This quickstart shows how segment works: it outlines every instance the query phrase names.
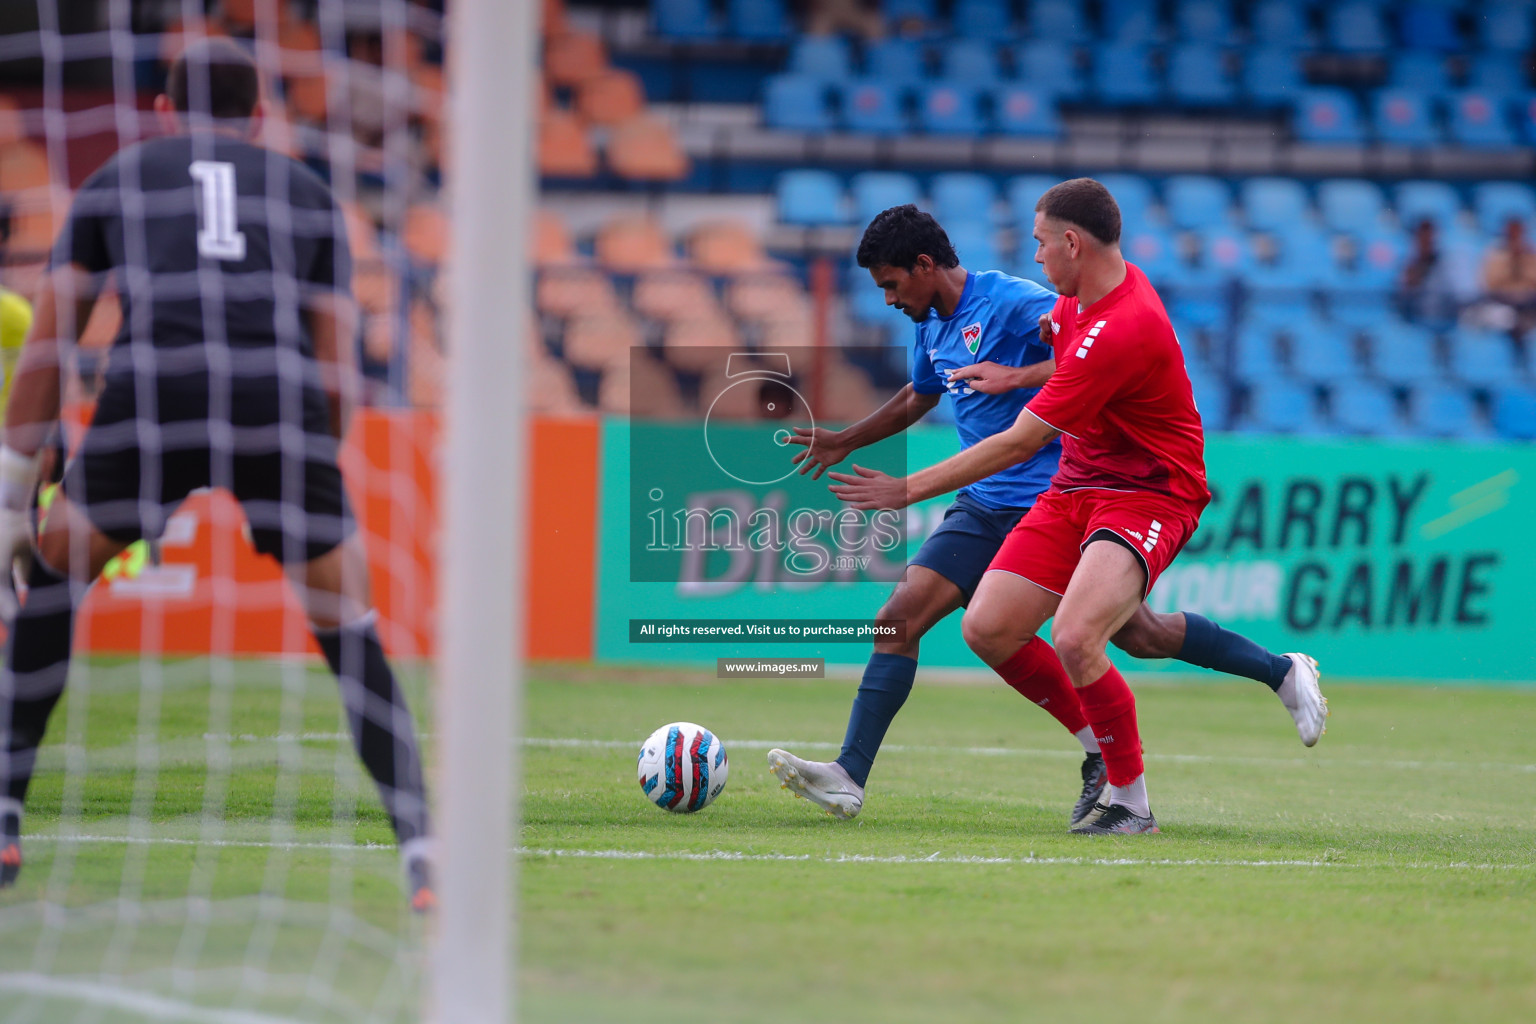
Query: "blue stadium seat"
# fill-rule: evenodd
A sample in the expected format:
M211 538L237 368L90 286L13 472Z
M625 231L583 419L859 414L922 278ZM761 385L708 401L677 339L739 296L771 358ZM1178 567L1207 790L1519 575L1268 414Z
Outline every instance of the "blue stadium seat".
M899 87L908 87L920 84L926 77L923 48L915 39L896 37L873 42L867 46L865 53L865 67L868 77Z
M1359 376L1360 370L1351 334L1342 328L1317 318L1304 318L1287 323L1281 331L1289 338L1290 370L1300 380L1323 384Z
M1225 59L1220 50L1208 44L1192 43L1176 47L1170 52L1167 76L1169 94L1177 102L1193 106L1222 106L1230 104L1237 99L1236 89L1227 68Z
M1480 148L1506 148L1515 146L1517 141L1503 110L1499 97L1493 94L1471 91L1455 94L1450 100L1449 130L1452 141L1467 147Z
M1229 317L1229 304L1223 295L1204 287L1190 287L1192 280L1186 271L1181 269L1176 273L1177 284L1165 281L1161 289L1170 318L1180 329L1191 328L1202 328L1218 332L1225 332Z
M655 0L653 7L655 27L658 35L673 40L705 40L717 38L720 34L720 26L713 14L709 0Z
M1315 428L1317 416L1313 389L1279 378L1251 382L1247 425L1265 431L1287 433L1309 432Z
M1496 2L1488 4L1475 19L1480 31L1480 41L1485 50L1504 51L1519 53L1529 50L1533 45L1532 8L1527 2Z
M1164 202L1171 222L1176 228L1187 229L1224 225L1228 223L1232 198L1228 186L1221 179L1200 175L1178 175L1168 179L1164 186Z
M1250 293L1244 304L1243 324L1247 326L1260 326L1273 329L1300 318L1309 318L1314 316L1309 303L1292 295L1276 295L1264 293Z
M1181 0L1176 5L1175 23L1178 39L1217 45L1228 45L1232 40L1232 21L1230 4L1223 0Z
M936 0L885 0L882 4L883 11L888 21L894 24L905 18L916 18L929 25L937 19L937 7Z
M1218 282L1245 276L1251 267L1252 254L1245 237L1233 228L1223 226L1201 228L1195 231L1198 242L1204 276L1213 276Z
M1356 234L1372 231L1380 225L1385 206L1381 188L1372 182L1356 179L1330 179L1319 183L1317 192L1318 204L1324 225L1335 231Z
M1191 366L1188 371L1194 399L1204 427L1207 431L1224 429L1230 419L1231 406L1228 388L1220 379L1208 371Z
M1501 436L1519 440L1536 440L1536 393L1523 388L1506 388L1500 390L1493 396L1492 417L1494 425Z
M1400 224L1406 229L1410 229L1422 219L1433 219L1443 229L1453 224L1461 210L1461 201L1454 189L1446 183L1437 181L1407 181L1397 185L1394 191L1394 205Z
M1121 247L1125 259L1139 267L1154 284L1168 280L1177 274L1177 257L1172 239L1163 231L1151 227L1141 226L1122 232Z
M1508 97L1526 92L1530 87L1524 64L1524 55L1505 52L1479 54L1469 62L1468 84L1471 89L1495 96Z
M1081 42L1089 37L1082 11L1084 5L1076 0L1032 0L1029 6L1028 19L1030 34L1037 39L1064 42Z
M1075 97L1082 95L1085 87L1075 54L1071 48L1051 39L1037 39L1020 45L1014 50L1013 59L1018 78L1031 87L1053 95Z
M1331 319L1347 328L1371 331L1381 323L1391 321L1395 317L1392 290L1387 288L1351 287L1336 287L1327 294L1327 306Z
M934 83L924 90L920 99L918 120L920 129L930 134L975 136L986 128L979 112L977 94L971 84L944 81Z
M898 172L873 171L856 174L851 180L850 187L856 224L867 224L879 213L891 207L919 203L921 192L917 180L910 175Z
M945 225L946 232L962 264L973 270L997 269L1002 264L996 240L996 234L987 223L962 222Z
M1391 68L1387 84L1390 88L1408 90L1427 94L1443 92L1451 88L1446 56L1442 53L1428 50L1405 50L1397 53L1390 58Z
M1515 119L1522 138L1527 146L1536 146L1536 96L1528 96L1519 100L1515 105Z
M1123 226L1141 226L1149 224L1151 219L1150 210L1154 203L1153 189L1149 181L1140 175L1125 173L1105 173L1097 178L1112 195L1121 211Z
M1473 206L1479 226L1484 233L1491 234L1502 232L1507 221L1512 218L1524 221L1529 230L1536 219L1536 194L1529 185L1516 182L1485 182L1474 186L1472 194Z
M850 131L864 134L893 135L902 133L907 128L898 91L882 82L866 78L848 84L843 90L843 125Z
M1019 238L1019 251L1015 256L1009 272L1014 276L1035 282L1048 289L1055 290L1046 277L1042 266L1034 262L1035 244L1032 238L1026 235Z
M1033 230L1034 209L1040 197L1050 188L1062 181L1060 177L1049 175L1024 175L1010 179L1006 188L1006 195L1015 223L1023 235L1028 236Z
M1162 91L1153 71L1149 50L1139 46L1111 44L1094 48L1093 86L1100 101L1110 106L1151 106L1160 100Z
M793 28L785 8L785 0L729 0L727 7L727 22L729 34L740 39L765 42L784 42L791 37Z
M984 87L997 83L1002 77L998 61L998 52L995 44L991 41L975 38L963 38L949 41L942 50L941 59L942 76L952 82Z
M1015 29L1009 0L956 0L951 13L952 33L958 36L990 41L994 43L1013 36Z
M1234 339L1232 354L1232 370L1235 377L1246 383L1255 384L1276 378L1283 373L1279 350L1278 326L1270 323L1248 321L1240 328Z
M817 78L830 83L841 83L853 75L848 43L839 36L802 36L793 44L787 68L790 72Z
M1396 399L1386 387L1376 383L1356 378L1349 378L1337 381L1331 389L1333 422L1349 434L1372 436L1402 436L1405 432L1397 408Z
M964 221L994 225L998 220L996 209L997 191L992 179L980 174L963 172L937 174L930 185L930 198L934 216L943 224Z
M1330 272L1327 286L1335 291L1354 290L1389 290L1396 286L1408 249L1408 234L1404 231L1381 227L1374 231L1362 234L1356 238L1357 253L1355 266L1348 268L1334 268Z
M1305 88L1300 56L1296 51L1276 46L1262 46L1248 50L1244 58L1241 74L1243 92L1254 103L1269 106L1289 106L1298 92Z
M1431 436L1468 439L1486 437L1488 432L1480 423L1472 398L1464 387L1448 383L1427 381L1411 392L1410 407L1414 424L1420 432Z
M1315 88L1303 90L1296 100L1293 129L1297 137L1304 141L1322 143L1358 143L1363 141L1357 104L1350 93L1338 88Z
M1312 39L1306 20L1306 7L1291 0L1261 0L1252 10L1250 20L1253 40L1260 45L1268 47L1302 48L1311 45Z
M1370 361L1374 375L1389 384L1417 386L1439 380L1443 375L1436 361L1434 337L1428 329L1402 320L1393 315L1385 315L1363 327L1370 343Z
M842 224L848 220L843 208L843 190L839 179L829 172L816 170L793 170L781 174L777 182L777 203L780 221L789 224L812 226Z
M1303 221L1308 215L1309 203L1305 188L1294 178L1261 177L1246 180L1240 188L1240 197L1247 221L1253 227L1266 230L1280 230Z
M1139 46L1156 42L1158 34L1157 6L1154 0L1104 0L1101 11L1100 33L1103 38L1122 45Z
M992 91L994 119L998 130L1005 134L1018 136L1055 137L1061 134L1061 125L1054 102L1049 94L1032 86L1004 85Z
M1399 36L1403 45L1408 48L1423 49L1455 50L1460 48L1460 35L1456 22L1456 12L1447 5L1421 2L1411 2L1404 5L1398 13Z
M765 86L764 119L769 127L787 130L822 133L830 131L833 126L833 119L827 104L827 86L822 80L794 73L770 77Z
M1518 375L1518 366L1511 341L1507 335L1496 332L1468 329L1457 329L1451 336L1451 370L1459 379L1474 386L1487 387L1504 386Z
M892 340L905 345L910 343L910 326L901 332L903 324L910 325L910 321L905 315L886 304L883 291L875 287L868 269L858 267L855 261L850 263L847 281L850 311L854 319L861 324L886 327L892 329L895 336Z
M1426 93L1397 89L1384 89L1376 92L1373 97L1374 127L1377 138L1382 142L1401 145L1420 146L1432 145L1439 142L1440 134L1432 115L1429 98Z
M1327 43L1333 48L1344 52L1373 53L1388 50L1390 43L1379 9L1371 3L1351 2L1329 8L1325 13Z

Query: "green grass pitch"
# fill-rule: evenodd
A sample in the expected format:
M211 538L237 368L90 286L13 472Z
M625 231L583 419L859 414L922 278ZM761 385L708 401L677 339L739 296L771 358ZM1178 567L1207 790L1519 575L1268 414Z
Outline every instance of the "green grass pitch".
M526 1021L914 1021L1526 1021L1536 1016L1536 693L1532 690L1366 686L1324 681L1335 712L1318 748L1303 750L1283 710L1263 686L1202 678L1135 680L1159 836L1098 840L1066 835L1065 816L1078 787L1076 746L1047 716L1001 685L919 685L889 735L858 820L840 823L780 790L764 764L769 744L830 758L842 733L853 681L718 681L684 673L533 669L526 694L521 874L519 1003ZM0 1021L411 1021L419 1016L426 926L405 913L386 823L344 740L332 683L323 670L261 663L165 662L157 687L141 690L139 664L94 661L52 727L28 818L27 866L18 889L0 895ZM644 801L633 774L639 740L674 719L698 720L723 737L731 758L731 782L716 804L695 815L668 815Z

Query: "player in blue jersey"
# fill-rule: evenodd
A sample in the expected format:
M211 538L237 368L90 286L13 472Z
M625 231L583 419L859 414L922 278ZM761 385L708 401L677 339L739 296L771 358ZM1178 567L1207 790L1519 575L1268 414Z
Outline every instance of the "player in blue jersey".
M798 428L792 441L807 448L794 459L815 478L860 448L901 432L936 406L944 392L952 396L956 426L963 448L1008 428L1055 369L1050 345L1041 341L1039 324L1058 300L1054 293L1034 283L994 271L972 272L962 267L941 225L913 205L884 210L866 229L856 256L888 301L916 323L910 383L880 409L846 429ZM899 626L898 639L876 643L854 700L840 756L833 762L809 762L779 748L768 752L769 768L783 785L840 818L852 818L860 812L868 776L885 733L913 687L921 638L938 622L968 602L1006 536L1050 484L1060 457L1060 443L1053 440L1033 457L959 491L940 525L926 540L876 618L882 624ZM1138 659L1171 658L1263 682L1281 697L1307 746L1316 743L1324 719L1316 702L1297 698L1317 692L1315 661L1301 654L1276 655L1196 614L1157 614L1144 604L1114 639L1115 645ZM1085 747L1081 791L1070 818L1074 826L1091 814L1108 779L1099 747L1080 705L1039 691L1027 680L1009 684L1053 715ZM835 472L833 479L855 479Z

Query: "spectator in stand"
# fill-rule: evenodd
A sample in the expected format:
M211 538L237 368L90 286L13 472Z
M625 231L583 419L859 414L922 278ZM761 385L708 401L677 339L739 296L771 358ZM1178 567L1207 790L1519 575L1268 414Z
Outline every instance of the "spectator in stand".
M885 20L877 0L804 0L804 22L807 33L813 35L829 35L838 34L851 35L867 40L878 40L886 35Z
M1524 222L1512 217L1506 221L1503 237L1486 254L1482 268L1482 289L1488 300L1507 310L1504 318L1518 338L1536 324L1536 254L1526 237Z
M1411 252L1404 266L1398 287L1398 299L1404 318L1438 331L1454 325L1459 309L1459 303L1451 269L1438 241L1436 223L1427 217L1415 225Z

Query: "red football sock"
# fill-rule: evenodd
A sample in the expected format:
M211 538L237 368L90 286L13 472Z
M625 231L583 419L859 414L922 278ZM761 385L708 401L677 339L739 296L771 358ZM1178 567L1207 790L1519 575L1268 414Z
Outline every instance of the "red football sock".
M1111 785L1127 786L1143 773L1142 747L1136 719L1134 695L1118 671L1112 665L1106 673L1094 682L1077 690L1082 709L1100 746Z
M1055 717L1070 732L1076 734L1088 726L1078 695L1053 648L1039 636L1035 636L995 670L1011 687Z

